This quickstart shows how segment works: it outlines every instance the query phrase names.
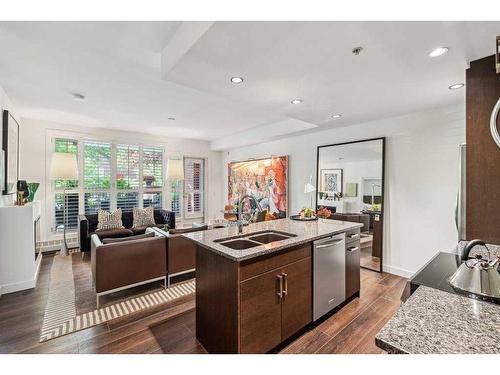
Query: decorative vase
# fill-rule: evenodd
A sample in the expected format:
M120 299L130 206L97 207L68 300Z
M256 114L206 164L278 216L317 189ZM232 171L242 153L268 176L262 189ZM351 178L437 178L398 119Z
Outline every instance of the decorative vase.
M28 189L29 193L27 197L27 201L29 202L33 202L35 195L40 184L41 183L35 182L29 182L28 185Z

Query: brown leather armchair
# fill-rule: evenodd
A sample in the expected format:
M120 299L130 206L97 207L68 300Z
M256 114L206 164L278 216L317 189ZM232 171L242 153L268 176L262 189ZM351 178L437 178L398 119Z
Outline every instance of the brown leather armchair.
M93 234L91 237L91 264L93 279L97 296L97 306L99 309L99 297L106 294L155 281L162 280L166 283L167 268L166 249L166 238L152 235L141 235L139 239L132 237L121 239L109 240L105 239L104 242L110 241L110 243L103 243L97 235Z
M194 242L181 235L187 233L208 230L208 225L198 227L178 229L170 229L168 233L161 229L157 228L151 228L147 231L154 231L157 236L161 236L166 238L167 260L167 285L170 286L170 281L171 277L195 271L196 263L196 246Z

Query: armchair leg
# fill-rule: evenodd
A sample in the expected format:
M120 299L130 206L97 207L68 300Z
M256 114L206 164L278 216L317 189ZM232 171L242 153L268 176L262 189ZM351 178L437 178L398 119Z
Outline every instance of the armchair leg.
M100 306L99 299L99 295L96 296L96 302L97 308L98 310Z

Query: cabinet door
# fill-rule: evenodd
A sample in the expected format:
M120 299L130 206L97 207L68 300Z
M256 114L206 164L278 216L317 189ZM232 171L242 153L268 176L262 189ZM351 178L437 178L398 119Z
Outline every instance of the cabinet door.
M359 241L355 241L346 245L346 280L345 282L346 288L345 294L347 299L360 290L360 245Z
M281 342L281 300L278 294L280 291L280 279L282 273L282 269L270 271L245 281L240 284L240 353L265 353L276 346Z
M284 289L286 289L286 295L283 296L282 303L282 340L286 339L308 324L312 321L312 264L311 256L283 267L283 272L286 276L285 277Z

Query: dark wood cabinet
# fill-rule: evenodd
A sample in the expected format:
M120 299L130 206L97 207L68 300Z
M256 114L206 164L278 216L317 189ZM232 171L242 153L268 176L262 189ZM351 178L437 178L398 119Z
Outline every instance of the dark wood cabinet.
M266 353L300 330L312 321L312 245L309 243L276 253L242 262L235 262L205 249L198 249L197 254L196 332L198 341L211 353Z
M242 282L240 286L240 353L264 353L272 349L312 321L312 287L311 276L312 269L311 256L264 273Z
M283 271L285 276L284 283L284 287L287 293L283 295L282 304L282 340L285 340L312 321L312 284L311 280L312 276L312 259L309 257L284 267Z
M256 353L265 352L280 344L282 335L281 328L282 311L281 300L278 294L280 286L279 278L282 277L282 270L273 270L245 281L240 284L240 341L241 353Z
M357 242L350 243L346 245L345 266L346 277L345 284L345 289L346 299L352 296L356 293L360 291L360 246L359 241L355 241Z

